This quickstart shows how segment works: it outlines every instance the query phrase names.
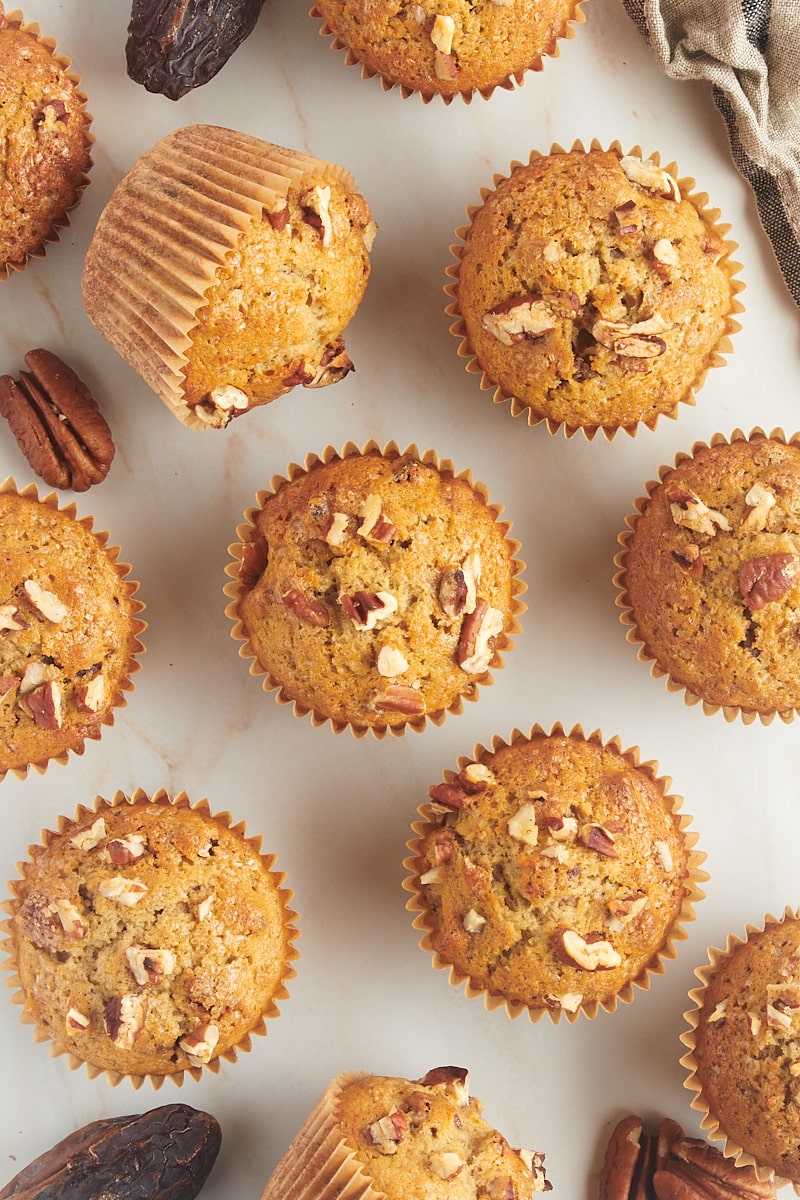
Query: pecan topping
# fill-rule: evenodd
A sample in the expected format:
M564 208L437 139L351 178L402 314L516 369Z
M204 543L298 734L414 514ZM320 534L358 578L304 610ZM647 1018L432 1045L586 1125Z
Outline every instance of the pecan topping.
M621 956L601 934L591 933L583 937L574 930L566 929L558 934L555 941L556 948L564 961L585 970L590 971L611 969L620 965L622 961Z
M502 343L509 346L515 345L526 339L535 340L554 330L558 324L550 307L541 295L535 294L507 299L485 313L481 322L484 328Z
M419 690L407 685L390 684L381 695L375 698L374 706L377 711L388 712L395 712L408 715L424 714L426 710L425 699Z
M614 210L615 215L618 225L618 232L622 235L630 235L641 231L641 218L636 203L631 199L619 205Z
M245 541L242 546L242 559L240 569L240 578L244 587L252 587L261 576L267 564L268 558L268 549L266 540L262 536L257 535L250 540Z
M131 834L124 837L111 839L106 846L106 852L110 861L116 866L126 866L143 855L146 845L146 840L143 834Z
M281 205L272 210L265 213L267 220L274 231L279 232L286 228L290 219L290 210L287 202L283 201Z
M429 790L429 795L435 806L439 806L447 810L453 810L468 806L472 801L473 797L483 792L495 779L490 770L482 764L477 762L468 764L452 781L433 786Z
M297 588L290 588L281 597L284 605L304 622L313 626L321 628L327 627L330 622L330 614L324 603L308 597Z
M360 536L383 543L390 543L397 536L397 529L386 517L383 511L381 498L374 494L369 494L366 499L361 511L361 523L357 531Z
M490 607L486 600L479 598L472 613L466 616L463 622L456 654L458 665L466 672L472 674L481 674L488 669L492 659L497 638L503 632L504 616L500 610Z
M469 614L474 611L477 600L476 590L480 579L481 565L479 554L473 551L465 559L460 567L450 566L445 568L440 576L437 594L440 606L446 615L454 619L464 614Z
M776 497L770 489L757 482L750 489L744 498L747 509L741 524L741 529L746 532L756 532L764 530L767 526L769 513L776 503Z
M460 1104L464 1107L469 1101L469 1074L466 1069L454 1066L441 1066L428 1071L419 1082L424 1086L442 1086L451 1087L455 1090Z
M728 532L730 528L730 522L724 514L707 506L693 491L674 478L666 485L665 494L674 523L698 533L713 536L718 529Z
M20 703L29 713L37 725L48 730L59 730L62 726L62 700L60 687L56 681L50 680L29 691L20 699Z
M759 611L767 604L781 598L791 590L800 575L800 556L789 553L779 553L751 559L742 564L739 574L739 586L740 592L751 612Z
M680 550L671 551L673 558L681 570L691 578L696 580L702 577L704 565L700 549L695 543L689 543Z
M176 960L174 953L167 949L155 949L138 946L129 946L126 951L126 958L133 977L138 985L155 984L160 983L175 970Z
M179 1040L178 1045L186 1054L192 1065L200 1066L209 1063L219 1039L219 1027L213 1024L203 1024L198 1026Z
M24 356L29 371L21 372L18 383L9 375L0 377L0 413L6 418L22 452L35 472L50 486L83 491L106 478L114 456L114 445L109 428L89 390L70 367L49 351L37 348Z
M580 840L588 848L604 856L615 859L619 857L614 844L614 838L608 828L598 824L589 823L584 825L580 829Z
M314 389L329 386L339 382L355 369L353 363L345 349L344 340L340 340L327 346L316 370L308 380L304 381L304 386Z
M367 1127L366 1134L371 1144L387 1155L396 1153L397 1145L404 1140L408 1130L408 1120L406 1114L394 1106L390 1112Z
M383 620L397 610L397 602L394 596L387 592L369 593L360 589L351 596L344 594L340 595L339 600L346 614L357 628L363 631L367 631L373 629L379 620Z
M132 994L120 996L113 996L107 1002L103 1011L103 1021L106 1032L111 1040L120 1048L131 1049L144 1027L149 1003L145 997Z
M675 179L665 170L657 165L652 159L644 160L634 155L625 155L620 160L620 167L627 178L632 182L636 183L649 190L653 190L666 197L680 202L681 197L679 187Z

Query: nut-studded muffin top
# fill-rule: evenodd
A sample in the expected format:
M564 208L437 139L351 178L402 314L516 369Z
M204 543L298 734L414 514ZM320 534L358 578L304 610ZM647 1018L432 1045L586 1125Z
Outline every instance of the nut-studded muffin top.
M282 484L264 500L244 541L239 579L241 592L236 611L255 658L285 698L322 718L358 729L399 727L441 714L463 698L472 700L514 627L516 562L507 526L468 480L408 454L391 456L372 451L318 463Z
M200 1067L236 1047L269 1011L287 968L291 930L278 879L253 843L223 821L178 799L135 797L67 821L41 846L31 847L31 862L22 865L23 881L16 883L10 932L27 1013L57 1046L97 1069L127 1075L161 1076Z
M529 164L516 166L472 215L459 265L455 307L463 319L466 341L488 380L542 421L589 433L654 423L660 414L670 414L702 379L729 325L734 293L726 246L712 219L691 197L682 196L678 182L654 161L614 151L576 149L532 158Z
M619 579L639 641L670 678L710 704L740 708L745 713L769 714L800 707L800 446L756 435L750 439L702 447L663 476L635 521Z
M711 972L707 988L703 991L694 1049L696 1080L702 1090L699 1098L720 1126L720 1133L782 1179L800 1184L800 1003L800 921L792 916L781 921L768 923L763 931L751 933L743 943L736 943Z
M483 1106L469 1095L468 1073L460 1067L438 1067L416 1081L370 1075L357 1075L344 1085L337 1098L338 1124L349 1146L353 1147L363 1170L378 1191L390 1200L424 1196L434 1200L473 1200L477 1197L507 1197L528 1200L537 1192L549 1190L541 1152L512 1149L504 1136L492 1128L482 1116Z
M142 647L135 636L142 625L134 615L142 607L132 598L136 585L125 581L126 566L116 563L102 537L93 533L90 524L33 497L7 491L0 493L0 761L0 772L43 763L68 751L80 751L87 737L99 738L101 724L109 722L111 708L123 703L121 689L131 686L127 677L134 668L131 656Z
M21 28L20 19L10 20L0 11L0 138L0 279L6 263L22 265L30 254L52 238L55 225L63 224L66 211L74 204L91 165L88 132L90 119L85 110L85 98L50 48L33 33Z
M571 1014L607 1005L657 967L686 912L685 903L696 891L692 856L675 797L665 796L663 782L614 745L573 734L532 732L464 764L458 774L432 788L412 860L425 944L474 987L515 1007Z
M565 35L577 8L576 0L494 0L477 5L466 0L420 0L416 3L365 4L363 0L316 0L314 13L322 17L332 33L370 73L379 75L389 85L400 85L406 93L417 92L427 99L438 94L448 100L460 93L468 95L475 91L488 94L497 86L513 86L527 69L540 69L542 57L554 54L557 40Z

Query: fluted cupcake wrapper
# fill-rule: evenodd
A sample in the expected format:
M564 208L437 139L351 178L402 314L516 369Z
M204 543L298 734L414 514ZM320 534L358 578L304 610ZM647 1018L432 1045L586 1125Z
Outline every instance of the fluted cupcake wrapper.
M508 175L496 174L491 187L481 188L481 201L466 208L467 223L457 228L454 235L460 240L449 247L455 262L446 267L446 274L451 280L443 288L450 300L445 307L446 314L454 319L449 332L459 340L458 356L466 360L465 369L469 375L478 375L481 390L493 392L493 403L497 405L509 403L512 417L524 415L530 427L544 423L551 436L562 432L568 439L580 432L589 442L600 432L610 442L621 429L633 437L641 425L654 429L661 416L676 418L682 404L694 405L709 369L723 365L732 350L731 336L742 327L735 316L745 308L738 297L745 285L737 276L742 266L731 257L738 251L738 245L727 237L731 226L720 222L720 211L710 206L707 193L695 191L696 185L694 178L679 176L677 163L671 162L662 168L660 156L656 151L647 156L647 161L662 169L676 181L682 200L688 200L723 241L723 260L731 285L731 307L725 322L725 329L702 369L682 395L676 396L673 402L647 420L574 422L548 415L544 404L540 412L500 384L480 362L468 333L459 302L459 280L463 258L473 221L489 197L518 171L545 156L577 152L588 153L582 140L575 140L568 150L555 142L547 152L531 151L527 163L515 160L510 165ZM645 159L640 145L625 151L617 139L606 146L592 138L588 151L609 151Z
M629 1003L635 998L635 989L648 990L652 976L663 974L667 962L677 956L676 943L687 938L687 927L695 918L695 905L705 894L699 885L710 877L702 867L706 855L696 849L698 835L689 829L691 817L682 811L683 798L669 792L671 780L658 774L658 765L653 761L642 762L637 746L624 751L618 738L606 740L598 729L587 736L579 724L566 732L559 722L548 732L536 723L527 734L514 729L507 740L496 735L488 748L478 743L471 754L458 759L458 769L443 772L444 784L452 784L470 764L489 765L496 752L536 738L564 737L611 749L655 785L668 811L677 821L677 828L687 850L687 864L684 882L684 897L679 912L650 959L613 994L601 999L585 999L578 993L570 1005L554 1002L538 1006L507 997L446 959L434 946L436 923L428 902L421 877L429 868L422 852L426 839L442 827L436 818L443 810L430 800L418 807L420 820L412 823L413 838L406 844L411 853L402 864L409 873L401 885L410 895L405 908L414 914L413 927L422 933L419 947L432 954L432 968L448 971L450 985L463 989L468 997L482 999L487 1010L505 1009L507 1016L513 1020L525 1013L534 1024L546 1013L555 1024L563 1017L572 1024L582 1015L593 1020L600 1009L613 1013L619 1003Z
M99 220L85 260L82 282L83 303L93 324L184 425L195 430L209 427L183 399L183 378L191 334L217 272L250 224L281 208L292 185L310 186L335 181L353 187L352 175L342 166L268 143L244 133L211 125L192 125L173 131L142 155L116 189Z
M266 872L275 888L280 905L282 929L286 947L281 977L268 999L258 1020L236 1044L223 1049L207 1062L179 1070L146 1073L124 1072L100 1066L81 1056L76 1046L63 1043L38 1024L19 972L14 925L25 894L25 878L31 863L17 863L21 878L7 884L14 898L0 905L9 918L0 923L4 937L0 946L6 957L0 966L10 974L5 983L15 990L12 1001L22 1007L21 1023L34 1026L34 1037L37 1042L48 1043L52 1057L65 1056L69 1067L74 1070L84 1067L89 1078L103 1076L114 1087L124 1080L137 1090L147 1081L157 1091L167 1079L181 1087L186 1076L198 1081L205 1072L219 1073L222 1062L234 1063L240 1054L252 1050L251 1037L267 1035L266 1021L280 1015L278 1003L288 997L287 982L297 974L293 962L300 956L294 943L299 934L296 924L297 914L290 906L294 892L284 887L285 875L276 869L277 855L261 853L261 835L247 835L244 821L234 824L230 812L212 812L207 800L192 802L183 790L173 796L161 788L151 795L137 788L130 796L118 790L109 800L97 795L91 809L79 804L72 818L59 817L56 830L42 830L40 846L46 848L66 831L84 829L110 810L122 805L169 804L178 809L189 809L240 836L260 858ZM29 847L29 854L34 857L41 847Z
M263 679L263 691L274 692L277 703L292 706L296 717L310 716L314 726L329 724L336 735L348 730L358 739L369 733L379 740L388 733L401 737L406 731L421 732L428 724L441 725L448 713L457 714L463 711L464 698L473 702L479 698L479 689L493 684L493 672L504 667L503 653L513 648L513 639L521 630L519 619L527 607L520 598L528 586L519 578L526 565L519 555L520 543L510 536L511 522L501 519L503 506L489 500L488 490L482 483L474 481L469 469L457 473L450 459L441 459L432 449L422 453L413 444L401 450L393 440L382 447L374 439L361 446L349 441L340 451L329 445L320 454L310 453L303 464L289 463L284 476L275 475L271 480L269 489L258 492L255 505L245 509L245 522L237 527L237 540L227 548L233 561L226 566L226 574L232 578L222 589L230 601L224 610L233 623L231 638L240 643L238 656L250 660L250 673ZM433 466L442 476L466 481L474 494L493 515L500 528L509 551L511 578L511 608L498 645L493 654L489 669L477 677L479 686L475 694L457 696L450 704L410 716L401 723L366 724L333 716L294 697L290 681L279 679L260 664L239 614L239 603L243 594L243 556L265 502L285 484L312 471L316 465L374 453L389 459L411 456L427 466Z

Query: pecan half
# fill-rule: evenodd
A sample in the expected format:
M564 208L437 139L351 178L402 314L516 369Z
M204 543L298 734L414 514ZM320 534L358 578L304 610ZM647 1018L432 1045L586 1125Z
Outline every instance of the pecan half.
M113 460L115 449L110 430L88 388L70 367L54 354L44 349L34 349L24 356L29 370L21 372L18 383L9 375L0 376L0 412L7 420L21 450L33 470L50 486L83 491L105 479Z
M789 553L779 553L754 558L743 563L739 572L739 590L751 612L759 611L769 603L779 599L789 592L794 584L800 576L800 556Z
M456 660L461 669L470 674L481 674L489 668L498 636L503 632L504 616L500 610L490 607L486 599L478 598L474 609L463 621L456 653Z
M377 711L388 712L395 712L407 715L420 715L425 713L426 706L424 697L419 690L407 685L392 684L387 687L385 691L375 699L374 706Z

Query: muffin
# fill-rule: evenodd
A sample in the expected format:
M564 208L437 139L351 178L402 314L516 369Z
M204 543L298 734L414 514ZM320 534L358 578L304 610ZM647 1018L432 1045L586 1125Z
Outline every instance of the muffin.
M41 844L29 848L30 861L20 865L21 879L10 884L14 899L4 905L10 919L4 923L17 1001L23 1005L23 1022L35 1024L37 1040L51 1039L53 1054L69 1054L73 1068L84 1062L92 1076L105 1072L113 1083L128 1076L136 1087L147 1077L158 1087L168 1075L180 1082L185 1071L197 1079L205 1066L218 1072L221 1060L235 1061L239 1050L250 1050L250 1035L266 1033L264 1018L277 1015L276 1000L287 996L284 981L293 975L294 914L287 905L292 897L273 868L275 858L260 854L260 838L246 838L243 823L233 826L228 813L212 815L206 801L193 806L183 792L172 799L161 789L152 797L137 789L131 798L118 791L110 802L97 796L93 810L79 806L74 819L60 818L57 831L43 831Z
M144 650L138 638L146 624L138 615L145 606L133 596L139 585L127 578L131 567L118 561L119 549L107 545L108 534L94 530L91 517L78 518L73 503L60 510L54 493L41 499L34 484L18 492L12 478L0 486L0 779L10 771L22 779L31 766L42 773L51 759L65 764L69 753L83 754L86 739L99 739L104 725L114 724L114 710L126 703L123 693L133 688L130 676L140 668L135 656Z
M578 142L569 152L555 146L548 155L532 153L528 164L513 163L509 177L497 177L480 205L468 210L469 224L456 232L463 242L451 249L458 262L447 270L454 281L444 289L453 299L446 311L458 318L450 330L461 339L460 354L469 360L468 371L482 373L482 388L495 388L494 402L510 401L513 416L526 413L530 425L546 421L551 432L615 435L620 428L632 434L641 423L652 429L661 415L675 416L680 402L691 402L709 367L722 364L721 352L730 350L729 334L740 327L730 314L740 310L731 243L723 239L728 227L718 224L719 212L705 208L707 196L692 194L693 180L676 180L674 165L662 169L657 156L645 159L638 148L625 155L616 142L606 151L594 142L588 151Z
M479 1197L514 1197L518 1200L530 1200L534 1193L552 1189L544 1170L543 1153L512 1149L502 1134L493 1129L482 1116L483 1105L469 1094L469 1073L462 1068L447 1066L433 1069L416 1081L349 1071L333 1079L267 1182L261 1200L281 1200L285 1197L302 1195L308 1200L349 1196L354 1200L403 1200L410 1196L424 1196L429 1200L475 1200Z
M664 961L675 957L674 941L684 938L705 873L698 868L705 856L693 850L697 836L686 831L690 819L680 814L680 798L667 794L668 780L657 776L655 763L640 764L637 750L622 751L617 738L604 744L598 731L586 738L578 726L568 734L557 724L549 735L536 725L527 736L516 730L508 743L496 738L490 751L480 746L430 790L430 802L421 807L406 865L411 874L403 886L412 894L407 906L415 914L414 927L423 931L422 947L433 952L435 967L449 967L451 984L466 984L467 995L483 997L488 1009L504 1006L512 1018L525 1011L536 1021L546 1010L554 1021L596 1015L598 1006L613 1012L618 1001L631 1002L635 987L648 988L650 974L664 971Z
M778 1186L790 1181L800 1195L800 1132L798 1026L800 1015L800 918L788 907L780 919L767 915L761 928L748 925L744 939L730 936L725 950L709 949L709 963L695 972L702 985L689 993L695 1007L685 1014L690 1029L680 1038L689 1049L681 1060L689 1073L685 1086L695 1093L691 1107L703 1113L702 1128L707 1129L712 1140L724 1141L723 1153L738 1164L751 1164L762 1182L774 1176Z
M370 273L369 253L376 228L367 205L345 168L223 127L195 125L172 131L141 157L119 183L98 221L84 264L82 291L86 313L101 333L185 425L195 429L220 428L252 408L269 402L298 386L321 387L340 381L352 368L342 335L360 303Z
M542 70L544 56L558 56L557 40L575 35L572 23L585 20L577 0L493 0L477 6L467 0L452 0L445 5L429 0L409 5L398 0L387 4L365 5L362 0L316 0L311 15L323 19L322 35L333 35L333 49L346 50L348 65L361 64L363 77L380 77L384 91L398 85L406 98L416 92L427 104L437 94L448 105L457 95L469 103L476 92L487 99L498 86L509 90L521 83L527 70Z
M617 555L620 619L629 626L628 640L640 644L639 658L652 661L651 674L666 675L671 690L683 690L688 704L702 701L706 713L722 710L729 721L741 716L748 723L757 717L767 724L776 714L790 722L800 704L800 644L795 633L800 614L800 444L777 430L768 436L758 428L748 436L736 429L729 442L717 434L708 445L696 443L690 455L678 455L673 468L661 468L659 481L650 484L619 540L625 549Z
M277 698L320 724L329 720L337 733L348 726L357 735L421 730L427 721L441 723L447 711L460 712L463 700L477 700L479 685L490 682L489 669L503 665L499 653L511 646L520 610L517 550L498 506L489 503L485 489L430 452L420 456L414 445L401 452L393 442L382 451L371 441L361 451L349 443L340 454L331 449L308 457L304 468L291 463L286 478L275 477L237 531L239 541L228 548L235 561L226 568L235 582L226 585L234 639L241 641L240 656L252 659L251 673L265 675L264 690L279 689Z
M86 109L86 96L79 90L80 78L69 71L70 60L57 54L54 40L40 36L37 24L26 24L19 10L6 12L0 2L0 217L0 280L7 278L13 270L23 270L31 256L43 257L47 243L58 239L58 230L68 223L68 212L78 203L92 165L90 148L94 140L90 132L91 118Z

